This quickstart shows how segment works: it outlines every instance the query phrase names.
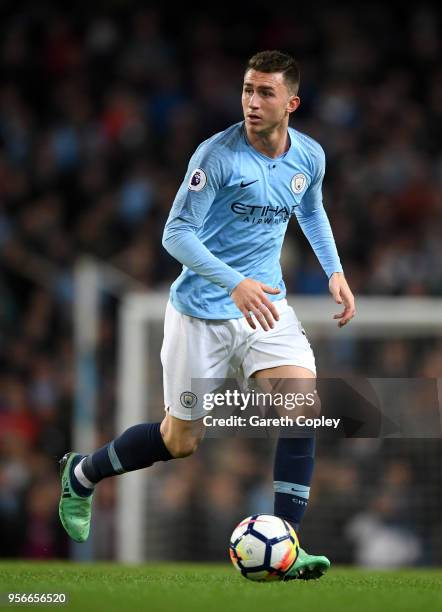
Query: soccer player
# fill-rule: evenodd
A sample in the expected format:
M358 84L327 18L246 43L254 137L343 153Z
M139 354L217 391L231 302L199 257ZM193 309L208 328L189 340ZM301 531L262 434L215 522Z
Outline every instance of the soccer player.
M59 510L61 520L68 534L78 542L86 541L89 533L92 496L96 484L104 478L147 467L157 462L192 455L203 435L202 417L206 414L191 386L193 379L224 379L238 375L264 382L268 379L285 381L304 380L313 385L316 374L313 352L293 309L287 304L279 260L283 239L291 216L295 215L329 280L329 289L335 301L344 305L343 311L333 316L342 328L355 314L354 299L344 276L328 219L322 203L322 185L325 163L323 148L311 138L289 126L289 117L298 107L299 68L294 58L278 51L263 51L249 59L245 72L242 96L244 120L211 137L199 146L190 160L186 176L177 194L164 230L163 244L167 251L183 264L183 271L173 284L165 316L162 356L166 418L160 423L134 425L108 444L85 457L70 451L61 460L62 493ZM307 505L314 464L314 438L278 438L274 466L275 515L290 521L297 533ZM309 555L302 548L288 578L319 578L331 565L326 557Z

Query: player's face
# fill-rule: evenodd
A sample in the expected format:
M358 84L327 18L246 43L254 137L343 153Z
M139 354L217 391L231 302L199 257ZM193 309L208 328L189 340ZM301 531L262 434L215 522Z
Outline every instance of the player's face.
M254 70L250 70L245 73L242 98L243 111L246 125L248 130L255 133L267 133L283 125L287 125L289 114L299 106L300 101L299 97L292 94L287 87L282 73L265 73Z

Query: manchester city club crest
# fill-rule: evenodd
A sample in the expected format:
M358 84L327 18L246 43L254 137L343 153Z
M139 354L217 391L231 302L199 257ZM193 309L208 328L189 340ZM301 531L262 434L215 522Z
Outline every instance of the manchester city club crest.
M305 175L302 173L298 173L293 176L291 183L291 187L294 193L298 194L302 192L304 189L306 185L307 180Z
M201 191L205 186L207 182L207 178L205 172L200 168L196 168L192 173L189 180L188 189L192 191Z
M180 397L180 401L183 407L190 409L194 408L197 403L197 397L194 393L189 391L186 391L182 393Z

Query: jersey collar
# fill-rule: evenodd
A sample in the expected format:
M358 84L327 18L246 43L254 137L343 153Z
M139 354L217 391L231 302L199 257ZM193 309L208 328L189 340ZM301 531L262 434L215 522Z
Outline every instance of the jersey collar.
M281 155L276 158L272 158L263 154L254 148L249 141L247 135L245 127L245 123L243 120L242 125L242 129L244 140L248 148L251 150L252 154L259 158L268 162L272 162L274 163L283 159L284 159L291 149L293 144L293 140L288 129L289 144L289 148Z

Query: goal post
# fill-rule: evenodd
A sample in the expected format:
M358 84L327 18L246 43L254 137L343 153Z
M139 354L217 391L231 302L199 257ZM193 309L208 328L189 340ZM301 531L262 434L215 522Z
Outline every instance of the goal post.
M75 389L72 422L72 447L79 453L86 454L96 447L97 439L97 411L99 388L97 354L97 345L101 317L100 304L103 292L120 297L126 293L144 290L143 285L115 267L95 257L85 255L78 258L74 270L73 330L75 357ZM78 561L90 561L94 556L94 540L93 532L87 542L80 545L72 541L70 545L70 553L72 558ZM124 335L131 346L136 340L127 330ZM132 409L136 408L136 404L131 402Z
M151 410L155 403L155 417L161 414L161 384L159 376L159 348L162 335L164 315L168 297L166 293L137 293L124 294L120 308L119 327L116 433L120 433L136 423L152 420ZM386 297L370 296L357 298L357 315L350 325L340 329L332 318L344 306L335 304L330 296L308 297L291 295L286 298L312 339L320 338L345 340L350 338L363 339L407 339L425 337L442 337L442 299L421 297ZM139 470L117 479L116 543L117 559L122 562L139 563L155 556L146 549L145 538L147 514L146 505L150 470ZM442 390L439 384L439 399ZM156 377L154 382L153 371Z

